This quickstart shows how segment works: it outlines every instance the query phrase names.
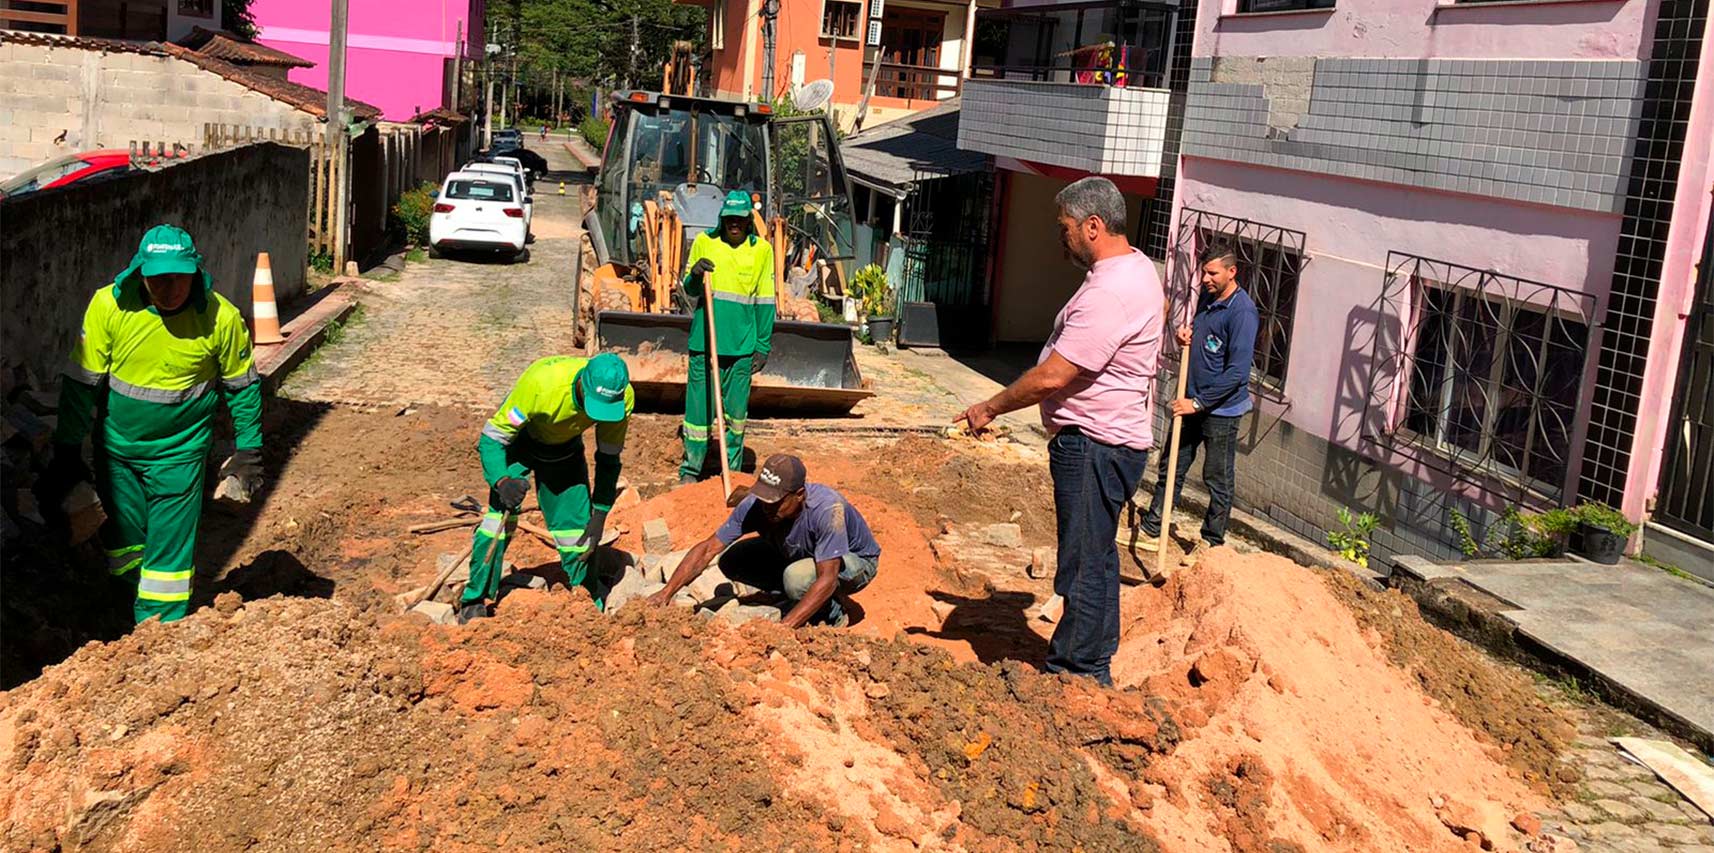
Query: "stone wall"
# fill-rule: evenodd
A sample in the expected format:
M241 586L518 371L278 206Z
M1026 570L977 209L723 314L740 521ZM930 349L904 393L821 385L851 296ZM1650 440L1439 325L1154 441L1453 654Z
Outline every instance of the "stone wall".
M251 287L257 252L269 252L278 299L286 301L305 287L308 156L305 150L269 143L260 143L191 159L153 172L141 172L102 182L35 193L0 203L0 336L7 360L28 364L44 384L61 371L91 294L128 265L145 230L167 222L187 229L205 257L216 288L251 318Z
M197 151L202 145L204 123L238 124L252 129L309 132L320 126L312 115L171 56L10 43L0 43L0 177L9 176L59 154L102 148L126 148L132 141L181 143Z

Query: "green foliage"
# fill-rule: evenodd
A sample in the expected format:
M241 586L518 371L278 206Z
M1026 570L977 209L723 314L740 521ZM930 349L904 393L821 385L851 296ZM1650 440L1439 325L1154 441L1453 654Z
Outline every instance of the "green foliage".
M429 226L438 185L432 182L425 182L417 187L402 194L392 209L392 216L396 227L401 230L407 242L414 246L426 246L429 241Z
M317 250L309 253L309 266L315 271L329 275L333 269L333 258L332 253L324 250Z
M1624 517L1619 511L1605 504L1596 502L1579 504L1573 511L1578 522L1601 529L1622 537L1628 537L1637 530L1637 526Z
M604 81L616 86L629 76L634 87L657 89L673 40L689 40L697 44L697 53L706 37L706 13L702 7L676 4L669 0L514 0L487 4L487 18L494 26L503 55L516 55L527 98L543 99L555 72L563 78ZM638 54L630 52L634 18ZM572 107L588 102L567 100Z
M856 271L851 282L851 293L860 299L864 317L882 317L891 316L894 298L893 293L884 271L879 265L870 264Z
M843 313L840 306L832 305L820 298L811 299L817 310L819 323L845 324Z
M1329 545L1340 553L1343 558L1367 568L1370 545L1369 537L1378 526L1379 520L1375 514L1366 512L1354 517L1349 509L1341 507L1338 512L1338 519L1344 529L1330 531L1326 534Z
M245 39L253 40L260 34L250 8L252 0L221 0L221 28Z
M579 123L578 130L586 142L598 153L603 152L610 127L610 123L606 118L599 116L587 116Z

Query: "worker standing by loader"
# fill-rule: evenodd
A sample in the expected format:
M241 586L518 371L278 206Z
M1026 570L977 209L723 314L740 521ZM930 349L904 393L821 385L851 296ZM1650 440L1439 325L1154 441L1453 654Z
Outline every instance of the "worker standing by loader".
M96 442L97 488L110 519L104 533L109 571L135 585L133 616L138 623L157 615L164 623L182 619L189 611L206 461L219 397L224 397L234 423L237 450L221 472L244 480L246 493L258 484L261 476L261 385L253 360L250 334L238 309L217 293L189 234L172 225L159 225L147 231L129 267L91 297L61 388L50 483L65 490L92 477L83 461L82 444L100 408L106 413Z
M696 236L686 260L688 271L682 284L686 294L697 301L690 332L685 414L683 424L684 458L680 468L680 483L694 483L700 478L705 462L715 407L710 381L719 381L726 428L723 442L731 470L740 470L751 377L762 370L769 356L775 316L774 247L755 233L751 202L747 192L735 190L727 194L717 227ZM706 322L711 305L719 352L712 355L719 371L712 378Z
M484 426L477 446L485 479L491 487L488 507L474 535L468 581L460 602L459 622L490 616L489 602L497 598L506 548L529 489L528 475L534 472L540 506L569 585L582 585L594 592L588 563L593 549L600 541L608 513L616 497L622 452L634 399L625 363L615 354L605 353L593 357L551 356L538 360L525 370L495 415ZM595 476L592 494L581 435L595 427Z

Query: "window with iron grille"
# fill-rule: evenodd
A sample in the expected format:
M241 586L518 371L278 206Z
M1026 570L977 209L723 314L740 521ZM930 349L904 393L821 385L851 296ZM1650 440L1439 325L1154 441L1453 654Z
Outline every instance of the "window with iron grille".
M822 14L821 37L839 39L854 40L859 37L859 27L862 14L862 3L855 0L824 0Z
M1185 281L1175 284L1175 298L1182 295L1193 300L1200 287L1200 269L1196 259L1202 250L1217 240L1231 244L1238 256L1238 282L1255 303L1259 318L1252 375L1258 386L1283 393L1287 373L1299 276L1303 265L1305 233L1281 227L1185 208L1182 213L1176 268Z
M1399 335L1376 334L1379 364L1397 364L1394 387L1402 393L1388 417L1395 425L1394 444L1426 450L1454 473L1478 473L1517 483L1532 492L1558 499L1570 477L1571 448L1587 360L1593 297L1554 286L1393 252L1382 302L1398 322ZM1397 342L1395 352L1381 353L1389 341Z

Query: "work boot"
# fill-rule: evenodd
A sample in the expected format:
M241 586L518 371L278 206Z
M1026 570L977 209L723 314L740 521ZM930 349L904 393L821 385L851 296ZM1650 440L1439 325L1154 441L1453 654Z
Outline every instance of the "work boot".
M681 474L678 481L680 486L695 485L699 480L695 475L687 474Z
M458 624L463 625L475 619L484 618L489 618L491 614L487 605L484 601L475 601L463 605L457 615Z

